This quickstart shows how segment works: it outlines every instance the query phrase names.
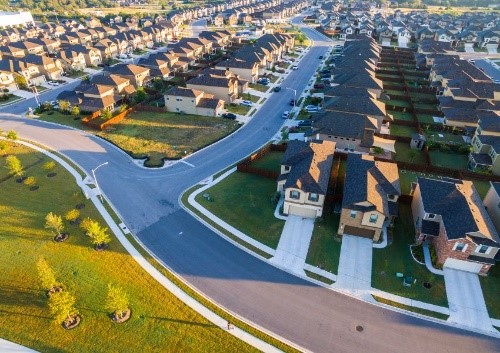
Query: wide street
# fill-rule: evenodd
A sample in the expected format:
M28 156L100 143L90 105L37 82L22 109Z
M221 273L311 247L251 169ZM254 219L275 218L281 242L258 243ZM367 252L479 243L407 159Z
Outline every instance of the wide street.
M33 99L0 110L0 127L4 130L14 129L24 138L39 142L70 157L90 174L91 169L106 161L110 163L97 172L100 187L119 212L127 225L149 249L174 271L199 290L225 308L309 350L317 352L439 352L498 351L498 340L401 314L362 302L302 280L259 260L229 243L193 218L177 202L183 190L244 157L268 141L283 124L281 113L289 108L288 103L293 93L287 89L272 95L251 121L230 137L185 159L188 164L178 163L166 169L148 170L137 167L126 154L98 138L79 131L53 125L16 115L22 113L35 104ZM315 31L305 28L308 35L316 42L299 66L299 70L293 71L281 85L302 91L319 63L318 57L325 54L329 44ZM51 92L46 96L42 94L42 100L54 99L57 93ZM357 325L363 326L363 332L356 331Z

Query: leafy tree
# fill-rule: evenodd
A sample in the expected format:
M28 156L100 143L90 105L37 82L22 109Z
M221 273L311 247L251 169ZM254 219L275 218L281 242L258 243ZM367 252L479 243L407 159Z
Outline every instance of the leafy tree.
M50 102L46 102L44 103L43 103L41 107L43 110L44 111L49 111L53 110L53 107Z
M24 174L23 165L22 167L21 161L15 156L11 155L6 158L6 166L10 173L13 174L18 177L22 177Z
M3 151L7 149L8 147L6 142L4 141L0 141L0 151Z
M30 187L35 186L37 182L35 177L34 176L30 176L26 178L23 183L28 186Z
M81 229L84 230L85 233L88 234L90 229L91 228L94 221L92 220L88 217L87 217L81 221L80 226Z
M18 137L17 132L16 132L13 130L9 130L6 135L7 139L14 140L14 141L18 139Z
M72 108L71 106L70 114L74 116L78 115L80 114L80 110L78 106L73 106Z
M375 154L379 155L383 153L385 151L380 147L376 146L372 148L372 152Z
M60 236L62 231L64 230L64 227L62 217L51 212L49 213L48 213L45 219L45 228L50 229L56 233L56 235Z
M54 169L56 165L57 164L53 161L46 161L48 162L44 163L43 168L44 170L49 171Z
M43 289L50 291L59 285L56 279L54 272L48 263L44 258L40 258L36 265L38 273L39 278Z
M118 110L119 114L120 113L124 112L127 108L127 105L125 104L121 104Z
M163 82L161 78L157 77L158 78L155 78L153 82L153 86L156 91L161 91L163 88Z
M121 317L121 314L129 310L129 301L127 296L122 287L112 285L110 282L108 285L107 299L106 297L105 305L106 309L114 313L116 316Z
M100 247L108 244L111 240L110 236L107 232L109 228L102 227L95 221L93 221L87 231L87 235L90 237L91 241L95 246Z
M297 35L296 33L295 39L300 43L298 44L302 45L306 39L306 37L304 33L300 32Z
M14 76L14 80L17 85L20 89L25 89L28 87L28 83L26 78L24 76L17 74Z
M73 222L79 218L80 214L80 212L76 209L71 209L71 210L67 212L64 216L64 218L68 221Z
M67 291L60 291L62 292L57 292L50 296L49 301L49 309L51 313L54 317L55 322L62 324L73 316L78 314L78 311L75 307L76 298L72 294Z
M137 103L139 103L145 100L147 96L147 94L144 89L145 88L141 86L140 88L139 86L136 92L134 97L134 101Z
M70 105L69 101L63 100L59 100L58 102L59 108L62 112L66 112L70 109Z
M112 116L112 112L106 109L101 112L101 118L105 120L109 120Z

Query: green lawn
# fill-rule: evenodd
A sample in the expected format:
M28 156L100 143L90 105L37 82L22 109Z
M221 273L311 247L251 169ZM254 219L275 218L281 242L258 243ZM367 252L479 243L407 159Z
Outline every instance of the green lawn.
M24 98L14 95L15 94L10 94L10 96L5 100L1 100L0 102L0 106L5 105L12 103L16 101L22 100Z
M340 214L333 214L331 206L325 206L322 217L316 220L306 260L306 263L320 268L332 273L337 274L341 247L341 239L336 236L338 230L340 218Z
M410 306L396 302L374 295L372 295L374 299L378 302L398 308L412 312L414 312L422 315L434 317L438 319L445 320L449 319L449 315L441 314L441 313L428 310L419 308L417 307Z
M425 164L425 157L422 151L415 149L411 149L409 143L397 142L395 144L395 152L396 150L395 160L405 162L417 164Z
M271 83L276 83L276 81L281 77L274 75L270 75L272 76L269 76Z
M58 111L52 111L50 112L45 112L39 115L39 119L42 120L56 123L80 129L90 131L81 121L81 115L76 116L68 115L61 113Z
M406 126L402 125L391 124L390 127L390 134L396 136L402 136L411 137L415 132L416 134L416 129L413 127Z
M436 95L424 93L412 92L410 92L410 97L413 99L418 100L419 98L430 99L436 99Z
M500 304L498 300L498 293L500 293L500 266L496 265L497 266L493 266L489 272L488 276L479 276L482 289L483 289L483 293L490 317L497 319L500 319Z
M232 113L241 115L245 115L249 112L250 108L250 107L245 106L237 104L225 104L225 109L226 107L227 111Z
M389 109L392 107L400 107L409 108L410 106L410 105L407 101L399 100L387 100L389 101L384 101L385 104L388 109Z
M93 249L88 239L77 226L64 224L71 237L63 243L55 243L49 231L43 227L45 215L51 211L61 215L82 202L85 206L81 211L81 217L90 217L104 223L92 204L83 197L72 176L58 165L54 170L58 175L49 179L41 165L50 159L37 152L33 152L25 147L15 145L2 152L18 156L26 168L27 175L36 177L39 187L38 191L30 191L26 185L16 183L13 177L6 179L5 158L0 158L0 219L0 245L3 250L0 259L0 292L0 330L2 338L21 344L42 352L158 352L257 351L209 322L183 304L144 271L131 257L114 237L106 250L98 252ZM81 324L73 330L65 330L53 321L48 309L46 296L40 285L34 265L41 257L45 258L66 290L70 290L77 297L76 306L82 316ZM104 306L108 282L121 286L128 295L133 317L127 322L120 325L112 323Z
M437 131L429 130L431 131L425 132L425 134L426 138L430 141L445 143L459 144L459 145L467 143L463 140L463 135L455 134L449 132Z
M112 126L109 131L91 131L116 145L135 158L148 158L145 164L150 167L163 166L163 159L176 159L192 153L226 136L234 131L240 126L237 122L221 118L207 117L173 113L137 112L128 115L128 117L121 122ZM83 124L79 120L75 121L72 116L58 114L48 115L44 113L40 119L54 121L67 125L81 128Z
M271 151L263 157L252 162L252 166L258 168L271 171L278 172L279 174L280 170L281 160L282 160L284 153L279 151Z
M250 88L256 90L260 92L268 92L266 91L270 88L268 86L260 84L252 84L253 83L249 84L249 86Z
M427 270L425 266L421 265L414 261L410 252L409 245L414 243L414 238L415 234L413 226L413 220L411 212L411 208L409 204L400 204L399 215L395 222L394 228L389 230L389 238L393 240L385 249L373 249L372 287L408 298L424 302L442 306L448 306L445 290L444 278L433 274ZM401 278L396 278L396 273L412 276L417 280L416 284L409 287L405 287ZM422 286L424 282L430 282L432 286L429 290Z
M437 108L436 104L417 103L414 103L414 107L417 109L420 109L437 110Z
M242 232L260 242L274 249L276 249L285 222L274 217L274 212L276 205L272 200L276 192L276 181L272 179L259 176L247 173L235 172L225 179L207 190L204 193L209 193L213 201L209 201L203 198L203 193L196 197L196 201L211 212Z
M241 98L245 100L249 100L254 103L255 103L260 100L261 97L259 96L253 95L248 93L244 93Z
M432 115L424 114L417 114L417 118L420 123L427 124L435 124L435 122Z
M404 96L405 94L404 90L403 89L399 91L395 90L384 90L385 93L390 96L393 95L400 96Z
M467 155L462 155L451 152L443 152L435 150L433 151L429 151L430 156L432 164L439 167L444 167L452 169L459 169L457 170L467 169L468 159Z
M407 112L389 111L388 110L388 114L393 116L395 120L412 121L413 121L413 117L411 113Z

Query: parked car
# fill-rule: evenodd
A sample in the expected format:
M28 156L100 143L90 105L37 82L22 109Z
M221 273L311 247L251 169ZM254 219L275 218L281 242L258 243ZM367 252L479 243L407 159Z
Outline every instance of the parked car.
M298 124L299 127L310 127L312 125L312 121L309 119L305 120L301 120Z
M54 100L49 102L53 107L58 106L58 101Z
M233 120L237 119L236 118L236 115L232 113L224 113L223 115L222 113L222 118Z
M295 99L291 99L289 104L291 105L289 106L295 106L297 102L296 101Z
M297 70L298 68L298 66L296 65L294 65L290 68L293 70Z
M284 119L288 119L290 115L290 112L289 111L285 111L284 113L283 111L282 118Z
M320 55L318 59L322 59L325 58L321 55L321 57Z
M249 107L252 107L253 105L253 103L252 102L247 100L244 100L240 102L240 106L241 105Z
M313 112L317 112L319 110L318 106L312 105L307 105L305 108L306 111L310 113Z
M263 85L268 85L270 82L270 80L266 78L262 78L258 80L257 79L257 83Z
M321 83L316 83L318 84L314 84L314 89L324 89L325 87L325 85Z
M48 81L47 84L53 86L59 86L60 84L59 82L55 81Z
M281 87L279 86L275 86L277 87L274 87L273 91L276 92L280 92L281 91Z
M121 59L127 59L127 55L125 54L120 54L118 57Z

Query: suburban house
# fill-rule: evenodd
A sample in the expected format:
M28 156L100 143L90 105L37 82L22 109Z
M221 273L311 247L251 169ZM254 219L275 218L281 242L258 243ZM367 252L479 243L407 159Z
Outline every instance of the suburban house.
M108 67L103 70L104 73L109 75L114 74L129 79L132 84L137 87L142 86L149 80L150 76L150 69L135 65L131 64L119 64L114 66Z
M306 142L294 140L289 142L281 163L281 173L278 179L277 190L284 195L283 213L287 215L294 215L304 217L313 218L320 217L323 212L323 208L328 189L333 160L333 156L335 149L335 143L328 141L314 141Z
M44 74L47 80L57 80L61 78L63 72L63 68L61 63L59 59L54 59L50 57L42 55L29 54L22 59L26 63L30 64L35 65L39 68L40 73Z
M173 87L164 94L165 106L168 111L176 112L185 114L189 114L213 117L221 115L224 107L224 101L216 98L211 94L199 90L180 87Z
M91 77L90 83L98 85L110 86L114 88L114 95L120 95L124 97L129 96L136 92L135 87L130 83L130 79L116 75L112 74L110 75L95 75Z
M469 156L469 168L472 170L479 170L489 172L491 171L494 175L500 175L500 131L499 116L483 117L477 121L478 122L476 130L471 142L472 146L472 150Z
M193 78L186 82L186 87L206 92L214 95L215 98L223 100L226 102L231 102L241 96L242 92L248 88L248 81L242 80L228 70L207 69L203 71L201 75Z
M96 66L102 63L102 58L101 54L99 50L91 47L87 47L79 44L75 44L77 45L66 46L65 49L67 52L68 50L83 54L85 60L86 66Z
M490 182L490 187L483 201L483 203L498 233L500 233L500 182Z
M116 95L114 91L114 87L110 86L90 83L91 84L83 83L75 88L75 91L64 91L59 94L57 98L59 100L67 100L72 105L78 106L82 112L92 112L105 110L114 111L117 105L122 99L121 95Z
M398 199L401 193L397 163L375 161L373 156L349 153L347 159L346 171L341 214L338 235L347 234L372 239L374 243L380 241L383 227L392 222L398 214Z
M2 59L0 62L0 70L3 71L12 73L15 78L15 75L19 75L25 78L29 86L30 85L38 85L43 84L46 80L44 74L41 73L38 66L33 64L18 60L8 59Z
M4 88L13 90L17 89L17 86L14 79L14 75L12 72L4 71L0 70L0 88L4 89Z
M471 181L445 178L437 179L418 177L413 190L412 210L417 242L430 241L436 250L438 263L447 267L486 275L494 262L500 247L500 240L493 224L482 202L480 197Z
M78 70L82 71L86 68L86 64L85 57L83 53L70 50L63 50L59 52L58 57L61 63L63 68L65 71L72 70Z

